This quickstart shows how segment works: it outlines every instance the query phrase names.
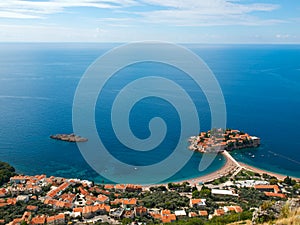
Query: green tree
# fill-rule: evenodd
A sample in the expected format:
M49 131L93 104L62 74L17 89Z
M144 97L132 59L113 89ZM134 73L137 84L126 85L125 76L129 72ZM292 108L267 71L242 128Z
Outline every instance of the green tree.
M132 220L133 219L127 218L123 218L122 220L122 224L125 225L131 224Z
M16 175L14 167L13 167L7 163L3 162L0 162L0 186L1 186L5 183L7 183L10 179L11 177Z
M278 183L278 179L276 178L271 178L269 182L270 182L271 185L274 185Z
M26 221L23 220L20 224L21 225L28 225Z
M205 186L204 185L200 191L200 197L207 197L211 196L211 190Z

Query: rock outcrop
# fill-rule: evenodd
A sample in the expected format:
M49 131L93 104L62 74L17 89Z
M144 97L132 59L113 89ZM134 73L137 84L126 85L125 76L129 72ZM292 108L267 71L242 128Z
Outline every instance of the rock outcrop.
M50 138L63 141L70 142L85 142L89 140L86 138L84 138L80 136L78 136L72 133L73 134L61 134L51 135Z

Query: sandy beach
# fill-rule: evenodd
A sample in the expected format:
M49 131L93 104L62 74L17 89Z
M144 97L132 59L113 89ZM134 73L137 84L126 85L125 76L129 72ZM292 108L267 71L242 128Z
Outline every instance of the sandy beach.
M240 171L241 168L238 162L237 161L233 159L227 151L225 151L222 153L226 159L226 162L223 167L222 167L218 170L212 173L202 176L185 180L180 181L171 183L178 183L189 182L192 186L197 185L200 183L205 183L210 182L216 179L227 175L230 173L234 173ZM156 184L154 185L145 185L142 187L147 188L157 186L164 186L168 184Z
M200 182L205 183L212 181L223 176L225 176L229 174L230 173L235 175L236 174L243 169L252 171L257 173L262 174L264 173L275 177L279 180L283 180L287 175L279 174L261 169L257 168L241 162L236 161L230 154L229 152L225 151L221 154L226 158L226 162L224 166L220 169L214 172L204 176L199 177L192 179L184 180L188 182L192 185L196 184L196 185L200 183ZM300 181L300 178L292 177L290 177L298 181Z
M260 174L264 173L275 177L279 180L283 180L286 176L286 175L279 174L264 170L257 168L241 162L236 161L230 154L229 152L225 151L221 154L226 158L226 162L224 166L218 170L212 173L202 176L190 179L179 181L181 182L171 182L174 183L178 183L189 182L192 186L197 185L199 185L199 183L207 183L212 181L218 178L225 176L229 174L233 174L233 176L243 169L255 172ZM159 186L163 185L165 186L168 184L156 184L154 185L145 185L144 188L147 188L155 186ZM298 181L300 181L300 178L290 177Z
M236 171L240 170L240 166L238 162L231 157L227 151L225 151L221 154L226 158L226 162L224 166L218 170L212 173L199 177L191 179L185 180L186 181L190 183L192 185L196 185L200 183L205 183L210 182L218 178L228 175L228 174L238 172Z

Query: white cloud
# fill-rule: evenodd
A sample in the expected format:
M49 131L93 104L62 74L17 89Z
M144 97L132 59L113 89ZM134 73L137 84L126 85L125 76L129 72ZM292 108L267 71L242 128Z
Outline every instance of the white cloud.
M293 37L289 34L277 34L274 36L278 39L287 39Z
M244 15L253 12L261 11L265 12L272 11L278 8L280 6L273 4L264 4L260 3L242 4L238 2L234 2L227 0L187 0L183 1L179 0L139 0L141 1L133 0L60 0L38 1L11 0L9 1L0 1L0 17L9 18L38 18L48 14L52 14L62 12L67 8L74 7L90 7L106 9L115 9L119 8L126 10L127 7L137 5L142 6L146 9L148 5L160 6L165 8L164 10L150 11L142 13L135 11L146 18L151 19L159 14L159 18L164 20L179 19L184 19L190 16L194 20L196 15L199 17L203 17L215 19L215 17L221 18L235 15ZM165 19L161 18L165 16Z
M137 14L142 16L145 21L149 21L152 23L164 23L181 26L202 26L225 25L263 25L284 22L280 20L264 20L253 16L251 13L258 12L269 12L278 9L280 6L273 4L263 4L259 3L243 4L226 0L207 0L202 1L188 0L183 1L171 0L166 0L162 1L158 0L143 0L144 3L163 7L167 7L161 10L142 12L137 12Z
M265 26L288 22L292 23L294 21L277 18L272 19L272 12L281 7L276 4L265 4L258 0L254 1L232 0L47 0L9 0L5 1L0 1L0 18L29 19L35 19L35 21L21 22L17 20L10 21L5 24L0 25L0 41L120 41L132 41L146 39L162 39L168 41L183 42L187 41L196 42L204 42L214 40L217 42L222 42L224 38L230 40L243 39L247 34L242 33L237 29L233 32L226 33L226 28L220 27L215 27L213 31L204 27L215 26L247 26L244 31L248 30L248 26L254 26L255 32L260 32L264 27L261 28L257 26ZM61 13L59 19L63 19L63 13L72 12L72 7L85 7L105 9L105 13L97 15L93 9L93 18L90 17L88 10L84 10L79 14L81 18L76 18L76 23L71 21L69 17L62 23L54 17L47 19L49 15ZM268 33L269 37L278 40L284 40L283 34L275 35L277 33ZM188 28L193 27L197 28L185 35L181 35L182 27ZM290 31L279 30L275 32L279 32L285 33ZM29 23L33 26L29 26L23 25ZM264 36L258 38L255 38L263 40ZM254 34L249 34L252 38Z
M273 4L252 3L250 4L241 4L238 2L234 2L227 0L197 0L199 1L191 0L180 1L176 0L163 0L165 1L157 0L143 0L143 2L149 4L156 5L182 10L194 10L200 13L207 14L217 14L221 13L232 14L239 14L246 13L254 11L271 11L278 8L280 6Z
M90 7L106 9L112 9L134 5L137 3L133 0L74 0L61 0L39 1L35 1L13 0L8 1L0 1L0 18L37 18L42 17L47 14L52 14L62 12L67 8L72 7Z
M41 18L40 16L28 14L21 13L14 11L16 12L8 11L0 11L0 19L1 17L4 18L8 18L25 19L30 19Z

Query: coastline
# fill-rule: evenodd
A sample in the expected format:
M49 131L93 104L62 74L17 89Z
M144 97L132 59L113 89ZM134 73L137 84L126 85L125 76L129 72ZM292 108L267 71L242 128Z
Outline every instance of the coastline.
M261 174L267 174L275 177L279 180L283 180L287 175L280 174L265 170L252 166L236 160L232 157L228 151L225 151L221 154L225 157L226 161L225 165L218 170L206 175L198 177L191 179L183 180L180 182L173 182L176 183L188 182L192 185L197 185L200 183L207 183L226 175L231 174L235 175L243 169L247 170ZM289 176L293 179L300 181L300 178Z
M238 173L241 169L241 168L238 162L232 157L228 156L228 154L231 155L226 151L222 152L222 154L225 158L226 161L224 165L219 169L209 174L197 177L174 182L170 182L172 183L179 184L185 182L189 182L192 186L210 182L214 180L222 177L227 175L231 173ZM167 186L167 183L163 183L161 184L157 184L141 185L145 188L155 187L160 186Z
M220 169L213 172L209 174L198 177L183 180L174 182L171 182L177 184L181 183L186 182L190 183L192 186L210 182L216 179L220 178L229 174L233 174L231 175L234 176L239 172L244 169L247 170L261 174L267 174L275 177L279 180L283 180L287 175L280 174L269 171L252 166L236 160L231 156L229 152L225 150L221 153L225 158L226 162ZM145 185L141 185L145 188L147 188L159 186L164 186L168 185L165 182L161 184ZM289 176L293 179L300 181L300 178Z
M255 167L241 162L239 162L244 169L248 170L262 174L264 173L269 175L272 176L276 177L277 179L282 180L289 175L285 175L269 171ZM288 176L295 180L300 181L300 178L291 176Z
M190 185L194 186L198 186L207 183L211 182L217 179L229 175L227 174L232 174L231 178L232 177L233 177L237 174L242 170L247 170L261 174L268 174L268 175L276 177L278 180L282 180L288 176L293 179L299 182L300 178L298 177L291 176L270 171L253 166L240 161L237 161L228 151L224 150L221 154L224 156L225 160L225 164L220 168L219 169L207 174L201 176L174 181L152 184L140 184L144 188L146 189L151 187L166 186L170 183L179 184L186 182L190 183ZM100 182L98 183L96 181L96 184L101 184ZM18 172L18 174L24 174L19 172ZM111 184L109 182L105 184Z
M200 183L207 183L227 175L231 173L234 173L232 174L239 172L241 167L240 166L238 162L232 157L230 155L227 151L225 151L221 153L225 158L226 162L220 169L209 174L202 176L181 181L182 182L174 182L177 183L188 182L192 185L197 185Z

